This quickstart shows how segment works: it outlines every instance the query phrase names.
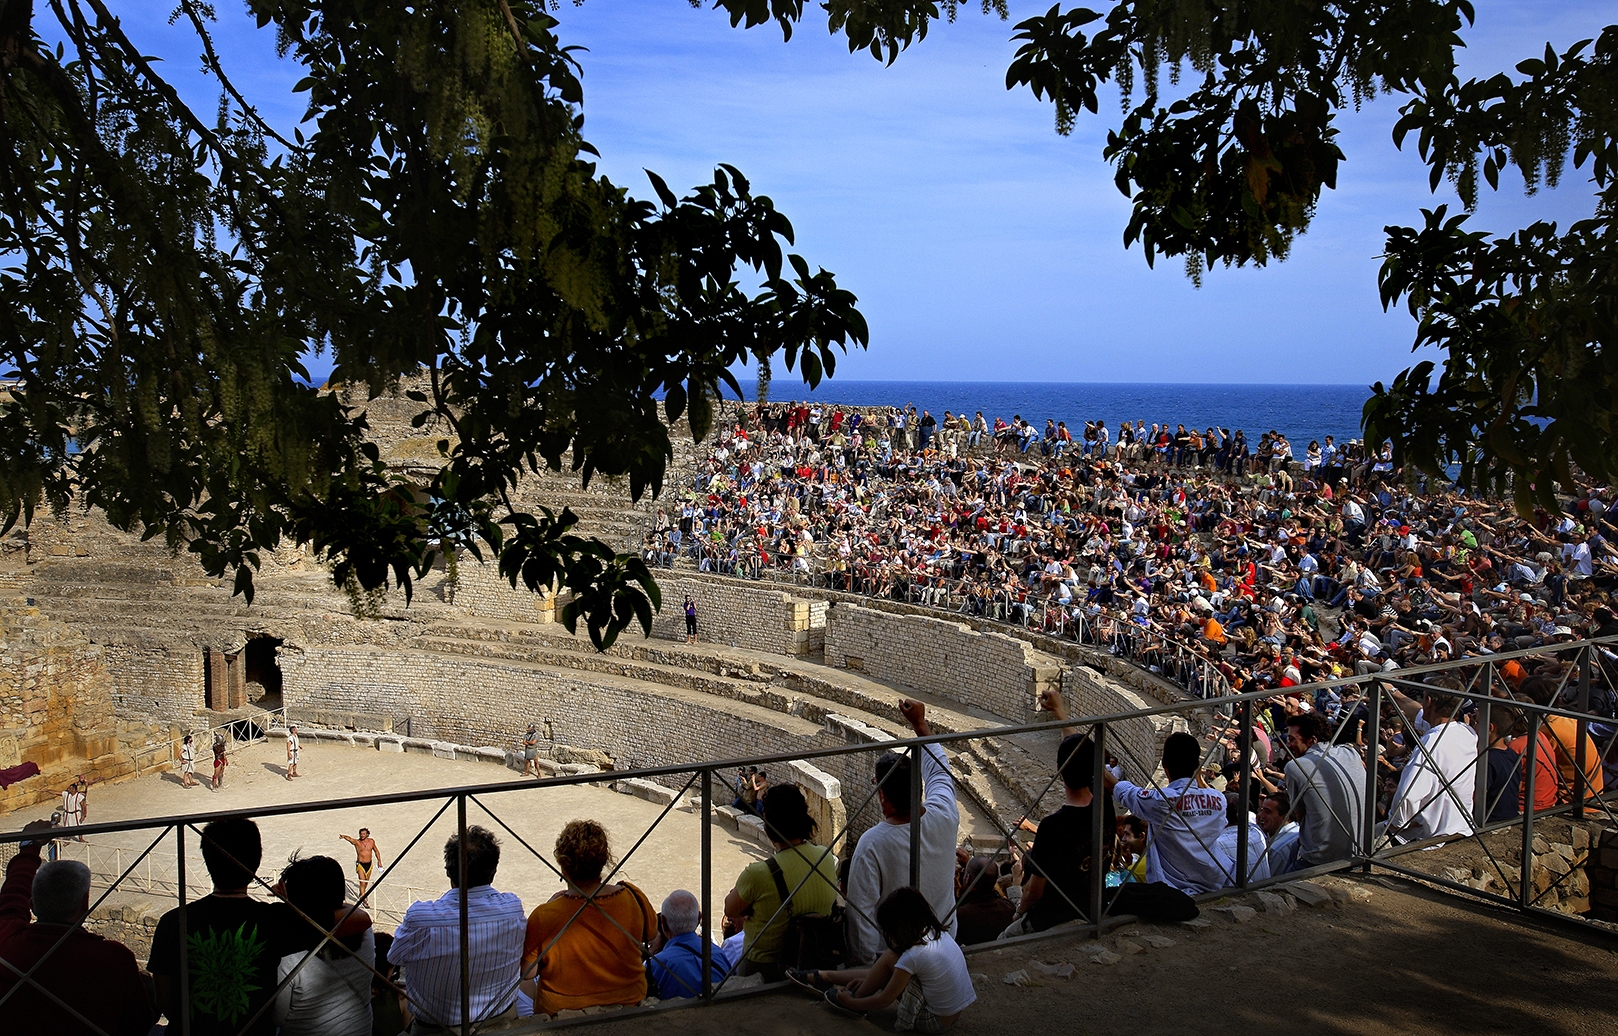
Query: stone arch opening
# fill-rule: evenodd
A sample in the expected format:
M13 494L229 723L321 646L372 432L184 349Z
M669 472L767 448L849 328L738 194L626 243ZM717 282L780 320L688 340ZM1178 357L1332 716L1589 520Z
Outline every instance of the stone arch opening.
M242 653L249 700L254 704L267 709L278 708L282 703L283 675L276 658L277 649L285 643L281 638L269 636L253 636L247 641Z

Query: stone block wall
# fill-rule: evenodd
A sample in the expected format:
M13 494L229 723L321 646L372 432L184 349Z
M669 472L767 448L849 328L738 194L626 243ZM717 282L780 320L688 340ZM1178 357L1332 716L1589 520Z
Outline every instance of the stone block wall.
M1140 693L1087 667L1074 665L1064 671L1062 685L1064 697L1073 716L1097 716L1155 707L1160 703L1144 698ZM1132 719L1108 725L1109 749L1117 755L1132 780L1147 779L1159 765L1163 740L1176 729L1176 716L1161 715Z
M671 640L685 639L684 597L689 594L697 606L699 639L704 642L800 657L820 649L826 620L825 603L800 599L779 590L763 588L736 580L689 577L659 572L657 576L662 595L662 610L654 617L653 637Z
M516 622L543 623L554 621L556 595L539 595L523 587L513 588L494 564L480 562L464 551L457 560L454 579L446 584L446 602L462 608L474 615Z
M1032 720L1039 692L1061 686L1061 666L1020 640L998 633L980 633L961 623L931 617L893 614L839 602L829 608L825 628L825 660L828 665L864 672L875 680L909 687L981 709L1016 723Z
M1585 869L1589 915L1592 919L1612 923L1618 923L1618 826L1591 831L1593 842Z
M189 725L194 714L206 707L204 652L190 645L158 646L139 646L114 643L103 647L104 664L112 683L112 703L119 718Z

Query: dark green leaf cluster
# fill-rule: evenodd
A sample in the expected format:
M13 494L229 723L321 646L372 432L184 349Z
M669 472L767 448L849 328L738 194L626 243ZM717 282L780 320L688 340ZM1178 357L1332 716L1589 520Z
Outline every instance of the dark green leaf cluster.
M540 0L249 0L249 12L303 68L307 113L290 141L265 125L219 64L207 34L212 11L198 0L179 0L221 88L220 114L210 124L185 106L100 0L56 0L48 6L67 48L50 48L33 22L33 5L6 0L0 7L0 125L12 146L0 152L0 356L23 383L13 403L0 407L0 505L10 523L73 500L103 508L111 521L189 550L250 600L261 551L287 539L322 551L342 587L410 589L441 549L493 550L511 581L573 591L567 615L605 645L632 619L648 628L657 592L644 568L570 532L571 518L528 514L513 491L525 474L571 466L586 482L597 473L626 477L633 495L661 489L672 421L684 417L701 438L732 366L779 354L812 385L833 371L836 352L869 340L853 295L793 253L791 223L730 166L681 199L652 175L657 202L641 201L597 174L583 136L578 68ZM424 370L415 425L439 437L439 464L406 472L391 470L365 438L364 399ZM335 381L361 387L356 396L312 389L299 359L312 348L332 353Z

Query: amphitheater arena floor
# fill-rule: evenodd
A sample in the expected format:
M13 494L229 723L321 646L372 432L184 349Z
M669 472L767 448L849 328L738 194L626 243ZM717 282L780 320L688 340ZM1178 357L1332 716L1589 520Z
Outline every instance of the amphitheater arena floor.
M626 854L662 809L639 798L589 786L543 788L502 766L310 742L302 747L299 779L285 780L284 742L272 741L239 747L232 755L222 790L211 790L199 771L200 787L182 788L177 774L154 775L91 790L91 821L106 822L333 799L361 795L501 782L523 789L483 796L481 800L527 843L548 856L563 825L572 819L593 818L607 828L615 856ZM452 804L406 856L398 856L445 801L441 800L263 818L259 823L266 847L260 875L271 881L292 852L333 856L353 875L354 850L338 837L369 827L386 864L371 903L379 928L390 931L412 899L436 897L447 889L442 847L455 830L456 814ZM676 888L700 891L700 834L696 815L675 809L624 864L620 875L640 886L655 904ZM560 880L474 802L468 804L468 822L491 828L503 844L496 887L519 894L530 908L562 889ZM718 826L713 831L714 897L722 898L743 866L763 856L755 842L742 842ZM132 832L92 836L89 861L98 874L119 863L125 866L155 835ZM192 888L206 889L207 880L194 834L187 840ZM154 876L172 879L175 853L170 840L153 853ZM51 814L49 804L18 810L3 821L8 830ZM70 846L68 856L83 859L85 847ZM166 908L161 897L145 895L156 907Z

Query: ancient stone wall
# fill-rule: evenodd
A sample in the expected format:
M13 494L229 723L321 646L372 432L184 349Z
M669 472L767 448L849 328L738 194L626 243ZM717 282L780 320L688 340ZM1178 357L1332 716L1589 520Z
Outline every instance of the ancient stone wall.
M112 703L117 716L128 719L189 726L197 712L207 707L204 652L189 645L143 646L114 643L101 648L105 667L112 684Z
M1084 666L1072 666L1063 672L1062 689L1072 716L1097 716L1155 707L1158 703L1143 698L1139 693ZM1118 756L1132 780L1148 779L1159 764L1162 742L1176 727L1176 717L1165 715L1132 719L1108 725L1106 748ZM1179 728L1185 729L1182 719Z
M553 621L556 602L555 595L542 596L523 587L514 588L499 572L495 564L481 562L463 551L458 559L452 579L446 582L445 598L447 602L478 616L516 622L541 623Z
M867 673L873 679L927 692L1019 722L1032 720L1040 691L1061 686L1061 667L1052 659L1044 659L1024 642L1000 633L978 633L965 624L937 618L890 614L850 604L835 604L827 611L825 649L826 664Z
M821 648L826 613L824 604L796 598L782 591L734 580L696 578L658 572L663 607L654 619L653 637L680 641L685 638L684 597L689 594L697 607L699 639L704 642L794 656L809 654Z

